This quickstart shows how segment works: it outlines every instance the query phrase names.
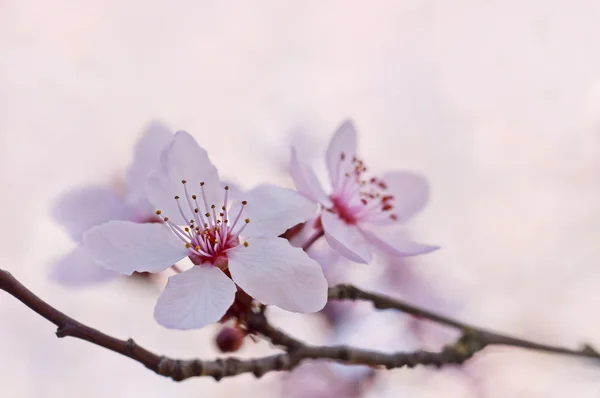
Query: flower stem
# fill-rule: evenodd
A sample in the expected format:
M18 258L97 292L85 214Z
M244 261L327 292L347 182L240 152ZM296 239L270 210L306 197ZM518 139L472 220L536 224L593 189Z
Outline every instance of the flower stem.
M322 228L319 228L313 235L309 237L307 241L302 245L302 249L306 252L313 244L323 236L324 236L324 232Z
M180 267L175 264L174 264L169 268L177 274L179 274L183 272L183 271Z

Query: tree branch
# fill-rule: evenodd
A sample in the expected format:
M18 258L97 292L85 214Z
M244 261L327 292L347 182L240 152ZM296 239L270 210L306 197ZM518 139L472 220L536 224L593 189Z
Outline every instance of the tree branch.
M387 309L395 309L414 316L425 319L460 330L465 334L469 335L481 345L503 345L528 349L551 353L562 354L595 359L600 359L600 354L590 344L584 344L580 350L575 350L538 343L505 335L474 326L412 305L403 301L392 298L388 296L367 292L361 290L352 285L337 285L330 288L328 294L328 300L354 300L371 301L375 308L382 310Z
M256 359L241 359L233 357L213 360L180 360L157 355L140 346L131 339L123 340L110 336L79 322L54 308L30 291L8 272L0 268L0 288L16 298L35 312L57 326L56 334L59 338L68 336L84 340L133 359L158 374L179 381L193 377L210 376L216 380L245 373L253 373L257 378L271 371L280 371L291 370L307 359L328 360L346 364L358 364L390 369L407 366L426 365L441 366L447 364L461 364L486 346L492 344L508 345L525 348L595 358L600 358L597 352L589 346L581 351L576 351L543 345L490 332L467 325L390 298L362 291L352 286L342 285L331 288L329 292L330 299L368 300L381 309L397 309L463 330L462 336L453 344L444 347L440 352L418 351L410 353L384 353L365 350L344 346L311 346L297 340L269 324L263 312L249 314L248 327L250 332L263 336L273 344L284 348L287 352Z

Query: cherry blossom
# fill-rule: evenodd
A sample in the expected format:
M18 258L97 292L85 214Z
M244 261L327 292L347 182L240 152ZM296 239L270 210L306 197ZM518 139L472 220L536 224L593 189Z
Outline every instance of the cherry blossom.
M83 233L94 226L113 220L127 220L140 223L160 221L154 213L154 209L147 200L143 182L157 163L161 152L173 138L172 132L160 122L152 122L144 131L135 148L133 161L126 172L124 186L120 189L116 186L87 186L72 190L59 197L54 206L52 216L66 231L77 244L73 250L53 264L50 277L58 283L74 286L95 283L115 278L118 274L101 266L93 260L81 242Z
M336 131L327 149L326 160L332 189L330 194L326 193L313 170L300 159L296 150L292 149L290 172L297 190L309 199L321 205L320 225L330 246L344 256L354 262L367 263L371 260L373 247L388 254L398 256L412 256L426 253L436 250L437 246L424 245L411 241L405 231L398 228L419 212L426 204L429 192L428 185L424 177L413 172L401 171L388 172L381 177L368 177L366 164L356 156L356 132L351 121L345 121Z
M143 224L118 220L94 227L84 234L84 244L94 259L108 269L124 274L139 272L161 272L187 256L195 266L181 273L170 277L156 305L154 314L157 322L168 328L181 329L199 328L220 320L234 301L237 285L253 298L264 304L272 304L287 310L297 312L316 312L325 306L327 295L327 284L320 266L299 248L292 247L287 240L277 237L290 227L305 221L315 213L316 205L293 190L269 185L261 185L245 193L237 192L221 183L217 170L206 153L187 132L178 132L170 145L163 152L159 165L147 180L147 194L163 223Z

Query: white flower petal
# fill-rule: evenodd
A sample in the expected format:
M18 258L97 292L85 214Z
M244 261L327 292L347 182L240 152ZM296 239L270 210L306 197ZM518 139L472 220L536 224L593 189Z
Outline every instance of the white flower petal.
M300 312L316 312L323 308L327 300L327 290L328 286L320 266L299 248L294 248L286 240L279 238L255 238L248 241L248 248L241 244L228 252L229 267L233 280L250 295L265 304L272 304L289 311Z
M158 299L154 313L156 321L167 328L183 330L201 328L212 323L218 322L233 303L237 289L234 283L221 271L217 268L212 266L196 266L180 274L169 277L166 287Z
M331 247L345 257L352 261L362 263L367 263L371 260L372 256L367 243L365 239L357 227L346 223L336 215L330 212L323 212L321 219L326 239Z
M190 195L197 195L200 211L205 211L200 183L204 182L204 191L209 206L213 204L220 208L222 204L223 190L221 186L217 170L211 162L205 150L201 148L192 136L186 132L180 131L175 134L174 141L162 152L160 165L149 177L146 185L146 189L150 202L165 215L178 224L184 224L193 217L187 201L182 180L187 181L187 188ZM186 220L182 219L174 196L180 196L180 204L185 211Z
M122 274L131 275L134 271L141 272L159 272L168 268L186 256L188 252L183 242L177 239L166 225L158 223L149 223L141 224L124 221L112 221L90 229L84 234L83 238L86 248L94 260L106 268Z
M393 208L391 212L397 215L399 222L405 222L424 208L429 199L429 187L426 178L419 174L411 172L389 172L384 175L382 179L387 186L387 192L395 197L392 202Z
M243 235L249 237L265 236L270 237L276 237L295 225L303 222L312 217L317 209L317 205L292 189L283 188L268 184L262 184L244 194L240 194L239 199L234 202L229 215L230 223L237 215L243 199L247 201L242 218L250 218L250 223L244 228Z
M361 230L366 239L374 246L387 254L394 256L402 256L400 257L412 256L429 253L439 249L439 246L434 246L422 244L412 241L408 236L405 231L389 229L390 228L374 229L369 229L361 225Z
M91 186L70 191L59 197L54 206L52 213L54 220L63 225L73 240L80 241L83 233L92 227L106 222L112 220L124 220L129 218L132 214L131 209L126 206L122 199L117 196L113 190L107 187Z
M173 138L173 134L167 126L158 121L154 121L145 128L142 136L137 143L135 147L133 160L126 173L127 195L127 201L136 207L140 207L145 211L151 213L154 209L148 204L145 188L146 181L151 171L155 169L158 165L161 153L170 143Z
M290 161L289 171L297 190L308 198L315 202L320 203L327 207L331 207L331 202L318 180L313 170L307 165L299 159L296 149L292 147L291 163Z
M326 160L329 173L330 179L334 188L337 186L340 179L351 165L356 152L356 133L352 121L346 120L337 129L329 144L326 155ZM344 159L342 162L341 160L342 153L344 155Z
M51 280L60 284L70 286L83 286L110 280L118 276L118 274L108 270L97 263L93 260L83 245L78 245L75 249L52 265L50 276Z

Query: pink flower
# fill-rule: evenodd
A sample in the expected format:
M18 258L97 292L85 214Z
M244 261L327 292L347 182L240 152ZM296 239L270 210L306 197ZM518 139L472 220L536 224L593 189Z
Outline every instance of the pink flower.
M392 227L402 225L419 212L427 203L429 190L426 180L421 175L404 171L387 172L380 178L366 176L367 169L363 161L358 158L356 152L356 133L351 121L345 121L335 133L327 149L326 160L332 187L331 193L327 194L320 184L313 170L299 159L296 149L292 149L290 172L297 190L312 201L320 204L322 209L320 221L327 241L331 247L347 258L355 262L368 263L372 257L371 246L388 254L398 256L410 256L427 253L438 249L438 247L416 243L410 240L404 231Z
M128 220L136 222L151 222L157 219L153 208L147 200L142 181L146 180L150 171L158 162L160 153L174 137L168 128L157 122L153 122L145 130L135 149L134 158L126 174L123 194L119 194L115 186L93 186L83 187L66 193L57 200L53 210L53 218L64 227L72 239L78 243L75 249L54 264L51 273L51 278L59 283L69 285L81 285L98 282L110 279L118 275L101 266L94 261L81 243L83 233L94 226L113 220Z
M179 329L200 328L208 324L219 321L233 303L237 285L254 298L265 304L274 304L286 310L297 312L316 312L325 306L327 295L327 283L319 265L302 251L277 236L288 228L304 221L314 214L315 205L295 191L268 185L262 185L244 194L235 192L222 185L216 168L210 161L207 154L187 132L178 132L169 147L163 152L159 166L150 176L147 183L148 196L164 223L140 224L127 221L113 221L93 228L84 234L84 244L94 259L108 269L124 274L139 272L159 272L188 256L195 266L179 275L171 276L157 303L154 314L157 321L165 327Z

